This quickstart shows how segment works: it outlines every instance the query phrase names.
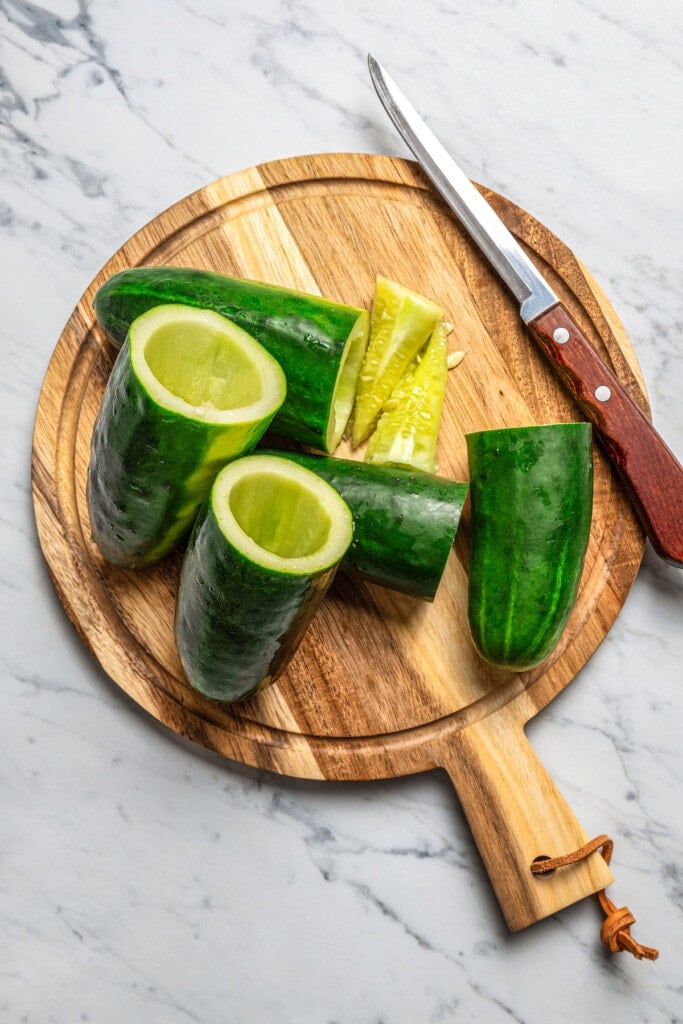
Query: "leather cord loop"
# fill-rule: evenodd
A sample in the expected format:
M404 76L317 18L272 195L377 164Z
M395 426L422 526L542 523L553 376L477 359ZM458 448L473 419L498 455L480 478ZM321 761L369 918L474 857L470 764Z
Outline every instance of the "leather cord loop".
M635 923L635 918L627 907L617 908L604 889L595 894L605 916L605 920L602 925L600 934L602 942L613 952L629 951L636 959L656 960L659 955L659 950L639 944L630 934L630 926ZM542 875L572 864L590 855L599 849L606 863L610 863L614 845L611 839L603 834L591 840L578 850L557 857L535 861L530 865L533 875Z

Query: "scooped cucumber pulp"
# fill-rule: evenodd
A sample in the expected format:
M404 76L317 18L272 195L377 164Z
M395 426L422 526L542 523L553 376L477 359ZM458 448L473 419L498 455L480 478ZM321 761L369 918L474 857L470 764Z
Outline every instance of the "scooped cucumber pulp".
M332 452L341 440L353 406L360 369L368 340L369 316L367 311L289 289L263 283L234 278L210 272L176 267L141 267L125 270L108 279L95 295L94 307L100 325L115 344L122 344L132 321L155 305L176 303L213 310L251 334L280 364L287 378L287 397L273 423L273 429L283 435L326 452Z
M369 436L385 403L413 359L425 343L443 312L437 304L397 283L378 275L371 309L370 336L359 379L353 418L353 445L358 446Z
M342 568L370 582L430 601L435 598L456 535L468 489L468 484L417 471L311 454L287 451L278 454L313 471L333 486L350 507L354 523L353 540L343 559Z
M173 305L155 307L134 321L110 375L93 431L87 486L88 505L93 537L106 560L127 567L147 566L164 556L185 536L219 469L229 460L251 449L264 433L286 396L286 382L280 366L252 337L214 312Z
M421 355L420 361L413 364L394 390L381 415L375 431L371 436L366 450L365 459L370 462L417 469L433 474L436 470L438 434L445 397L447 373L447 345L448 329L444 321L440 319Z
M590 532L593 486L591 425L587 423L566 423L541 426L515 427L466 435L471 477L470 489L472 533L469 575L469 620L473 639L482 656L495 665L521 671L541 663L555 648L575 603Z
M230 702L248 697L275 680L295 653L334 576L352 538L353 525L350 510L336 491L318 476L286 459L259 454L236 459L220 472L197 519L184 557L178 593L175 630L179 654L190 684L209 698Z

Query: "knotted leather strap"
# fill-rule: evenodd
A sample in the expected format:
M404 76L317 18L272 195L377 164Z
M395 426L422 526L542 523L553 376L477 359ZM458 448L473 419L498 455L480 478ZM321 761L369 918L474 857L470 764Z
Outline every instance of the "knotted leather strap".
M619 908L609 899L604 889L595 894L606 918L602 925L600 934L603 942L612 952L628 951L639 960L645 959L656 960L659 955L659 950L639 944L630 934L630 927L636 920L627 907ZM604 859L609 865L612 855L614 842L606 835L599 835L576 851L558 857L534 861L531 865L532 873L541 875L577 862L600 849Z

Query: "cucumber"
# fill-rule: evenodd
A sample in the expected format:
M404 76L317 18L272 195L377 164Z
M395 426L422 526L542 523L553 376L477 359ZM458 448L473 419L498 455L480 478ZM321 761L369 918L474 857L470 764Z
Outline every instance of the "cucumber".
M371 436L366 450L365 459L369 462L416 469L431 473L436 472L437 441L446 390L448 326L441 319L437 324L422 354L419 362L415 362L393 391L390 399L386 402L375 431Z
M370 326L370 337L358 382L358 391L355 404L352 433L354 448L362 443L370 434L384 404L415 356L424 345L444 311L433 302L395 282L378 275L373 299Z
M247 697L274 681L293 655L334 576L337 566L351 542L353 526L350 511L337 492L318 476L291 461L258 453L235 460L220 471L195 525L184 558L178 592L175 626L176 643L190 685L212 699L231 702Z
M228 277L211 272L175 267L140 267L122 271L105 282L95 295L94 308L101 327L115 343L121 344L132 321L156 304L177 303L211 309L227 318L255 337L280 364L287 378L287 397L273 424L273 429L285 436L326 452L334 451L343 436L355 398L358 376L368 340L369 316L367 311L333 302L323 298L267 284Z
M550 654L562 633L576 598L590 531L593 485L590 423L564 423L484 431L466 435L469 459L472 530L468 603L470 629L476 646L485 659L496 665L520 671L536 666Z
M317 473L337 490L349 506L354 519L354 538L342 562L342 569L355 572L368 581L430 601L434 599L457 531L469 485L421 472L323 456L287 451L279 454Z
M187 532L219 469L229 460L255 446L285 398L286 382L280 366L252 337L214 312L173 305L156 307L135 320L113 366L93 431L87 483L88 505L93 536L105 559L118 565L136 567L151 564L167 554Z

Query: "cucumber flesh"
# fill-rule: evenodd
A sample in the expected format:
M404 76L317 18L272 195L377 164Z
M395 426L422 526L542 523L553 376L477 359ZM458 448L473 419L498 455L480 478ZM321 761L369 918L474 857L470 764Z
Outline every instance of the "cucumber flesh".
M285 459L263 453L239 458L221 470L198 517L184 557L178 593L175 632L180 657L190 684L209 698L232 702L250 696L276 679L292 657L321 602L352 539L353 525L350 511L337 492L316 474Z
M530 669L545 659L556 645L575 602L590 532L593 483L591 428L589 423L567 423L486 431L466 435L471 475L472 542L469 575L469 620L473 639L482 656L495 665L519 671Z
M134 321L109 378L93 432L87 484L88 505L93 537L106 560L129 568L151 564L167 554L189 530L218 470L228 461L255 446L285 399L286 381L278 363L249 335L214 312L173 305L157 306Z
M264 386L264 369L277 381L278 398L283 399L281 377L273 368L273 360L248 339L244 332L234 328L209 310L203 313L192 308L170 305L156 308L133 324L131 332L131 360L137 376L150 396L160 405L181 415L206 422L232 424L271 413L273 399Z
M370 582L430 601L434 599L451 550L468 490L467 484L413 470L384 466L305 453L286 451L278 454L313 471L334 487L348 504L354 519L353 540L343 560L342 568Z
M419 360L394 390L369 441L365 456L366 461L422 470L429 473L436 472L438 432L446 393L448 328L444 321L439 320Z
M370 321L370 338L360 374L353 418L353 445L358 446L370 435L381 409L413 359L425 343L444 311L438 305L397 283L380 276L376 281Z
M122 344L132 321L155 305L175 303L213 310L248 332L280 363L287 379L287 397L276 417L272 428L279 433L322 451L333 451L341 440L353 406L358 378L368 340L369 316L368 311L297 291L259 282L238 279L210 272L176 267L140 267L125 270L107 280L95 294L94 305L99 324L115 344Z

